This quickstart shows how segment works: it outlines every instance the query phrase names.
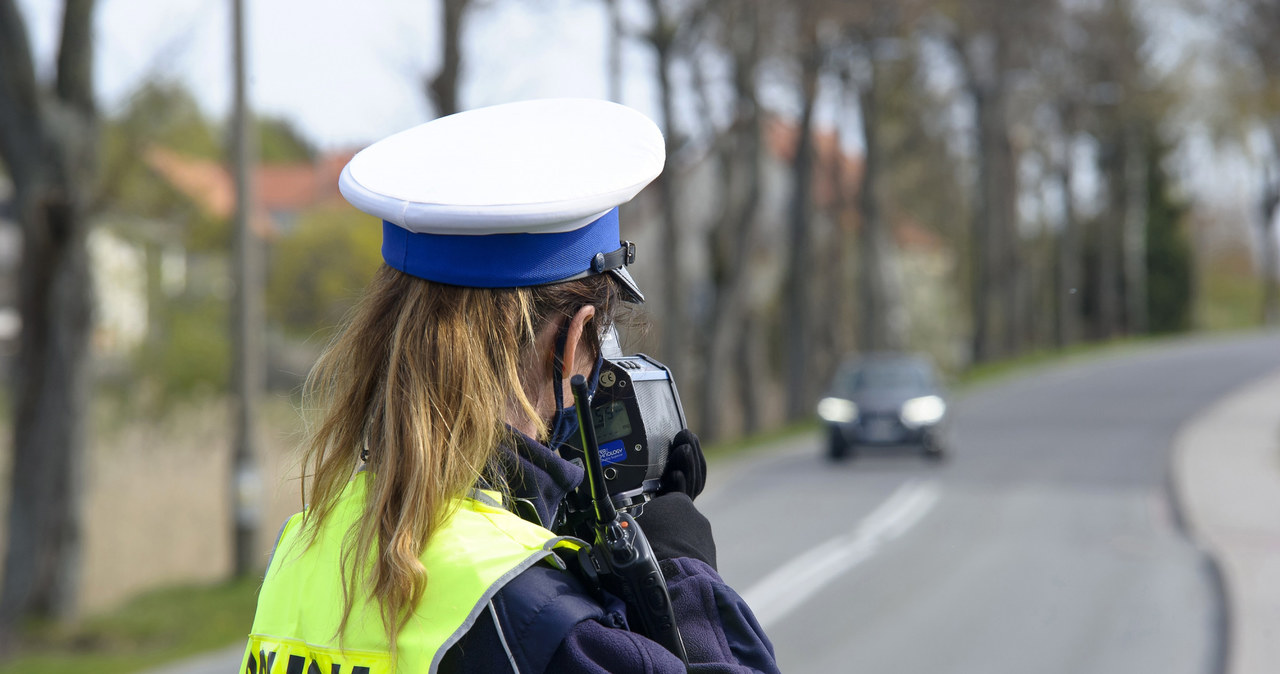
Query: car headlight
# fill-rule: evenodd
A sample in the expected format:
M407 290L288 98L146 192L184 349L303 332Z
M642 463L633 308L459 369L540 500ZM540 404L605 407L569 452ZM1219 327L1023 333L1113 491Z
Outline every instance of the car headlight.
M831 397L820 399L817 408L818 414L823 420L834 423L847 423L855 421L858 417L858 408L853 402L843 399Z
M901 410L901 419L904 425L915 428L936 424L942 420L946 410L946 404L941 398L935 395L910 399L904 403Z

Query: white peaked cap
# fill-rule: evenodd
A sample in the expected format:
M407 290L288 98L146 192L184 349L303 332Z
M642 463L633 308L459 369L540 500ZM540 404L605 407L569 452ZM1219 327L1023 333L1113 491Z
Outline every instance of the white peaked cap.
M505 104L463 112L425 123L376 142L355 155L342 172L338 187L353 206L384 221L383 255L389 265L416 276L445 283L483 287L510 287L538 285L610 271L642 300L624 266L634 259L634 246L619 239L616 207L628 201L662 172L666 152L661 132L651 120L633 109L607 101L586 99L545 99Z

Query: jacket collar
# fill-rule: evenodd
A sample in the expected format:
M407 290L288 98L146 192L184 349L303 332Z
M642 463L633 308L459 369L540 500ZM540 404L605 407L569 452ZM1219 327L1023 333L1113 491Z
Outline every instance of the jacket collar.
M553 451L535 440L513 429L514 447L503 447L506 482L513 498L529 501L533 506L542 525L548 528L554 528L562 512L564 499L583 481L585 473L583 468L562 458ZM519 514L521 510L517 507L515 511Z

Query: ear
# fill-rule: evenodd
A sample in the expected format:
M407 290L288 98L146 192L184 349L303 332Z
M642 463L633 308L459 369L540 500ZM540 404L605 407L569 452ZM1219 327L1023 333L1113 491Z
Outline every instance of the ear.
M571 318L568 326L564 357L565 369L563 374L565 381L566 391L569 391L568 382L574 374L588 375L595 364L595 354L591 353L584 339L585 327L595 317L596 310L594 306L587 305L580 308ZM571 392L569 392L566 400L571 400Z

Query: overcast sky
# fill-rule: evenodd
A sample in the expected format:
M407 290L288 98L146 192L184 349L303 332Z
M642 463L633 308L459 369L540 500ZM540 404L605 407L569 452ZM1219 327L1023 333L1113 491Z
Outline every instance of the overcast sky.
M249 93L252 105L263 112L287 117L321 148L364 144L432 117L421 83L424 74L435 70L439 45L435 0L249 0L247 4ZM530 0L483 5L471 13L465 42L462 105L472 107L525 98L553 96L606 97L604 46L607 38L605 14L597 0ZM107 112L121 107L130 93L149 77L177 77L192 89L211 116L223 117L231 104L230 0L100 0L97 18L97 87ZM51 68L58 32L60 0L20 0L43 70ZM623 96L626 103L652 114L651 95L642 77L632 77ZM651 67L643 50L631 49L626 58L632 71Z

